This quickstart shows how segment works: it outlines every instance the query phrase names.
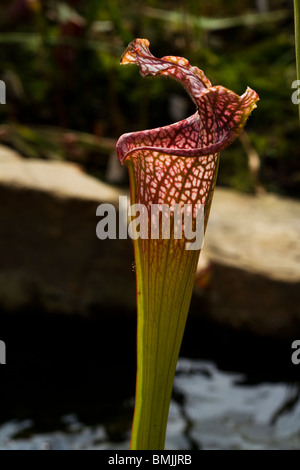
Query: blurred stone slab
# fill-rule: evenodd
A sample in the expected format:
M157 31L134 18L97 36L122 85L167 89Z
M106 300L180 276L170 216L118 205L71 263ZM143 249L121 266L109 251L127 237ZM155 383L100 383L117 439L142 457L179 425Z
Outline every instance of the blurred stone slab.
M96 209L100 203L111 203L118 209L119 196L123 194L119 188L103 183L87 175L76 165L71 163L23 159L14 151L0 147L0 310L9 311L36 308L43 312L55 312L86 315L130 311L134 313L136 309L135 276L132 266L134 259L132 240L99 240L96 236L96 226L99 220L96 216ZM268 194L257 196L243 195L230 190L216 188L203 250L196 279L193 310L196 314L233 327L247 329L259 334L300 336L300 202Z
M19 153L12 149L8 147L1 144L0 145L0 163L10 163L18 161L19 161L23 158L19 155Z
M210 317L222 323L236 327L249 329L257 333L283 336L300 334L300 202L270 194L262 194L258 196L245 195L226 189L218 188L215 193L203 251L206 267L199 266L196 282L196 292L201 287L202 277L209 271L211 279L208 291L210 310Z
M132 240L99 240L96 236L96 226L99 220L96 216L96 209L100 203L109 203L118 206L120 190L99 181L83 173L78 166L70 163L19 159L0 163L0 250L1 254L0 273L0 308L7 311L29 308L36 308L46 312L63 312L73 314L89 314L102 306L107 306L107 311L115 309L135 309L135 274L132 270L133 254Z

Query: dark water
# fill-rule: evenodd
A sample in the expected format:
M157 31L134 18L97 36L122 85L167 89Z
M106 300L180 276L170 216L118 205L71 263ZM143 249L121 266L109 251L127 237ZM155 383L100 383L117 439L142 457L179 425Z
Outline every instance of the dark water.
M128 449L134 400L135 370L135 319L126 315L116 318L115 314L99 321L60 317L43 317L35 315L8 317L1 323L7 348L7 365L0 367L1 390L0 433L0 449ZM236 332L190 318L177 369L167 431L166 449L300 449L300 366L291 365L290 340L273 340Z

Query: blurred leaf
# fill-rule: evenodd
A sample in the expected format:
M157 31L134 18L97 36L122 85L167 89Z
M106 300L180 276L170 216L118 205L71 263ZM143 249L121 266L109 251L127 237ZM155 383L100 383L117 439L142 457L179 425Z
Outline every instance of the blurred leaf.
M106 165L109 156L115 149L116 142L114 139L102 138L86 133L72 130L56 128L51 126L36 126L30 127L17 124L18 125L0 126L0 133L2 141L9 144L25 156L29 158L39 158L59 160L65 159L79 162L83 164L89 163L90 157L92 153L98 156L93 163L101 167Z
M184 15L185 23L187 22L198 28L206 30L211 30L213 31L231 28L239 26L255 26L262 23L271 22L282 20L287 18L291 13L287 10L280 10L263 13L249 13L247 14L229 18L220 18L198 17L191 15ZM183 24L183 14L179 12L163 10L149 7L145 7L143 10L144 15L157 19L178 24Z

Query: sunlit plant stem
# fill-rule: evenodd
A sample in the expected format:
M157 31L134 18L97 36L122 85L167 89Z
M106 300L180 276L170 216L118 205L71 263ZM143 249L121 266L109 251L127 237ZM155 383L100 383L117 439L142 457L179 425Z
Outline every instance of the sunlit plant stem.
M138 64L142 75L165 75L176 79L187 89L197 108L195 114L181 121L164 127L125 134L117 142L117 154L120 162L128 167L131 192L131 204L139 204L149 211L154 205L170 207L179 206L179 211L184 214L187 206L191 207L193 234L197 225L197 209L200 205L204 210L201 217L204 233L207 224L218 170L219 152L229 146L241 132L251 111L255 108L258 95L248 87L241 97L222 86L213 86L202 70L190 65L187 59L181 57L167 56L160 59L153 56L149 50L149 40L137 39L128 46L121 59L121 64ZM159 238L150 238L151 221L147 226L148 238L139 237L134 240L137 286L138 325L137 332L137 375L135 409L131 441L131 450L164 450L166 430L174 376L192 293L200 248L186 249L186 238L174 236L173 227L179 227L173 216L171 225L170 234L166 239L160 230Z
M294 9L295 29L295 45L296 59L297 79L300 80L300 0L294 0ZM298 103L299 115L299 125L300 123L300 102Z

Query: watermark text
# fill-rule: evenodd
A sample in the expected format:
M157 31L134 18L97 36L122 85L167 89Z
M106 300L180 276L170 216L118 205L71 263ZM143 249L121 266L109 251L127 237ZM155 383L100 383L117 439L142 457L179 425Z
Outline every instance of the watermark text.
M5 341L0 340L0 363L1 365L6 364L6 346L4 342Z
M179 240L183 238L186 240L185 246L186 250L199 250L203 247L204 239L204 205L199 203L195 205L189 204L168 206L167 204L153 204L148 208L145 204L137 203L132 205L128 205L127 196L119 196L119 209L118 222L116 208L111 204L106 203L98 206L95 214L101 218L96 227L96 235L100 240L108 239L126 239L128 235L133 240L140 239L170 239ZM117 224L118 226L118 235L117 232ZM129 223L127 223L129 216Z
M298 105L299 105L300 101L300 80L294 80L292 84L292 89L296 89L292 94L291 99L293 104Z
M4 81L2 80L0 80L0 104L6 104L6 86Z
M291 348L295 350L292 355L291 358L293 364L295 365L299 365L300 363L300 340L296 340L292 342Z

